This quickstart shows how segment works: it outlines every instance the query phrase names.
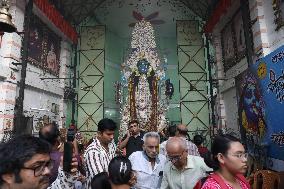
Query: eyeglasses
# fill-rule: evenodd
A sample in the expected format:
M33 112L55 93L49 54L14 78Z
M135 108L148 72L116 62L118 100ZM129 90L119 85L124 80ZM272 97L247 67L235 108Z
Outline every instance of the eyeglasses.
M53 160L49 160L51 161L44 162L40 165L35 167L28 168L30 167L22 167L22 169L26 169L33 170L34 172L34 176L37 177L42 175L46 167L50 170L54 167L54 162Z
M249 154L247 153L240 153L236 154L229 154L232 156L236 157L240 159L247 159Z
M167 159L173 163L177 162L177 161L181 160L183 153L182 151L182 154L177 156L171 156L167 155Z

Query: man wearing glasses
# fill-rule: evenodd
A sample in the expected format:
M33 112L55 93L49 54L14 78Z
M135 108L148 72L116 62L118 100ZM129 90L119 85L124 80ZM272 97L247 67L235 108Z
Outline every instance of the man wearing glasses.
M161 186L161 189L193 189L203 177L206 177L206 172L214 171L204 163L204 159L198 156L189 155L186 140L180 137L174 137L169 139L166 145L167 157L168 161L166 165L165 165L163 178Z
M0 144L0 188L3 189L47 189L47 188L51 189L72 188L75 181L75 177L68 173L63 172L62 168L59 167L58 177L50 186L49 179L53 165L52 161L49 154L51 151L49 144L45 141L36 137L30 136L24 135L26 136L20 136L12 139L6 143ZM76 158L73 158L72 163L73 166L77 166Z

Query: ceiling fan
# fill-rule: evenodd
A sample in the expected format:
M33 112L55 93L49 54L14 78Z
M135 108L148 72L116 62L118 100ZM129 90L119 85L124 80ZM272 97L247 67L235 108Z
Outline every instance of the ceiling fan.
M140 13L135 11L133 11L132 14L134 18L138 21L140 21L144 19L145 20L149 22L154 25L158 25L166 23L165 22L164 20L156 19L154 18L157 18L159 16L159 12L157 11L145 17ZM136 23L135 21L135 23L130 23L128 26L130 27L134 27Z

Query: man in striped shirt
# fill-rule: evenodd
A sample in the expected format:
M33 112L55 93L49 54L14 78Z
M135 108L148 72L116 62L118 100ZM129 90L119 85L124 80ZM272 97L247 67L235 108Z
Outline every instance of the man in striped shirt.
M87 148L84 155L84 158L86 166L86 175L89 180L90 180L97 174L103 172L107 172L109 163L112 158L115 157L116 151L116 146L113 139L114 139L114 135L115 131L117 128L116 124L113 120L107 118L101 119L98 124L98 130L97 135L93 140L93 141Z

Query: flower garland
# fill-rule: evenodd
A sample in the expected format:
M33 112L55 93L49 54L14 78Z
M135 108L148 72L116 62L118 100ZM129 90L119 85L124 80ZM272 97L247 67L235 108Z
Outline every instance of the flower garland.
M142 51L146 49L151 48L153 49L157 47L156 46L154 34L154 30L150 22L148 22L144 20L141 21L136 24L132 33L131 47L134 49L136 48L140 48Z
M121 116L120 138L123 137L127 130L128 122L134 119L138 120L142 129L146 131L161 131L167 124L165 117L165 109L160 105L159 92L159 86L160 79L165 78L165 70L161 66L161 62L157 52L153 28L149 22L143 20L136 24L132 34L131 46L133 50L130 54L126 62L122 64L122 82L123 86L128 87L128 93L126 102L121 109L122 118Z

